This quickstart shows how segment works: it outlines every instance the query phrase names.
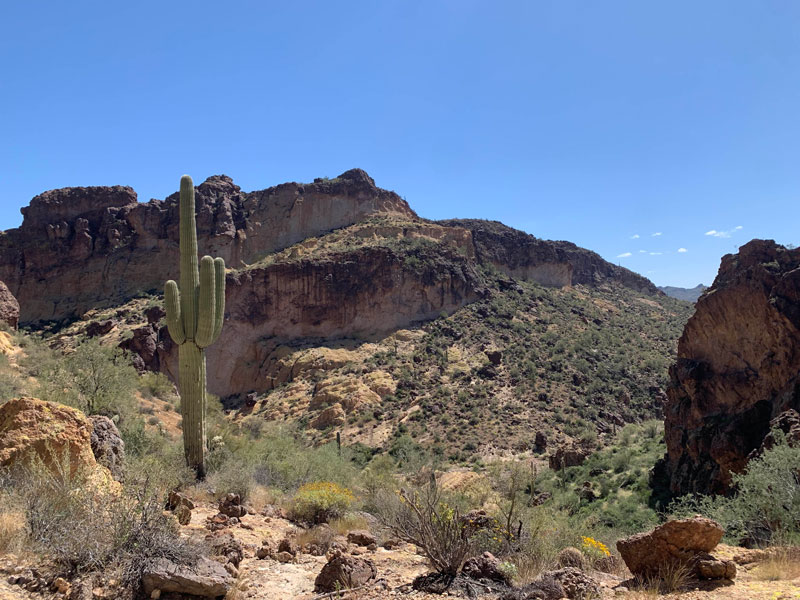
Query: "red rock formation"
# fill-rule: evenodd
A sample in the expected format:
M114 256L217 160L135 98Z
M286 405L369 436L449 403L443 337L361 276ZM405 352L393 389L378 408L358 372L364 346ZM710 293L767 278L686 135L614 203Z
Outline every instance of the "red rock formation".
M61 318L81 314L91 307L114 304L142 291L161 290L166 279L178 277L178 194L173 194L163 201L155 200L140 205L132 188L117 186L51 190L36 197L22 211L24 218L21 228L9 230L0 240L0 276L20 302L23 322ZM223 257L230 268L238 268L272 252L321 233L352 224L375 214L399 214L413 219L417 216L397 194L376 187L371 177L356 168L330 181L319 180L312 184L289 183L246 194L227 176L212 176L196 188L199 253Z
M672 381L665 410L666 459L657 470L657 479L667 479L671 494L728 492L732 474L742 471L751 452L759 447L770 429L770 421L789 409L800 410L800 249L788 250L772 241L754 240L740 248L739 254L724 256L715 283L698 302L695 314L688 322L678 345L678 359L670 372Z
M17 329L20 315L20 307L17 300L4 283L0 280L0 320L8 324L13 329Z

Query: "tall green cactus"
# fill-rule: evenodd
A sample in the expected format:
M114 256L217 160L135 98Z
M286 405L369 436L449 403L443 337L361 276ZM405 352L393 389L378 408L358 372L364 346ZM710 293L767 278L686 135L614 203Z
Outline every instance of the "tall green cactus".
M225 297L225 267L223 259L204 256L200 261L198 270L198 252L195 213L195 193L191 177L185 174L180 181L180 286L173 280L167 281L165 287L165 302L168 330L175 343L179 345L179 387L183 420L183 437L187 464L195 470L199 479L205 477L205 456L206 370L204 349L218 339L222 328Z

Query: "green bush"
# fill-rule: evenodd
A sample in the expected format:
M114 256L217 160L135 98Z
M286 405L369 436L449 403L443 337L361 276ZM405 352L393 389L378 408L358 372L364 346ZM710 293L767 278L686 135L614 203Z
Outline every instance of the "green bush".
M751 460L743 473L732 476L734 495L730 497L686 496L675 501L670 507L670 512L677 516L687 516L698 513L706 515L720 522L725 529L727 538L734 543L762 544L771 542L796 543L800 540L800 447L791 447L782 432L778 430L773 432L776 442L770 450L765 451L761 457Z
M353 493L348 489L331 482L316 482L304 485L300 487L291 501L290 514L293 520L315 524L328 522L332 519L343 516L355 499Z

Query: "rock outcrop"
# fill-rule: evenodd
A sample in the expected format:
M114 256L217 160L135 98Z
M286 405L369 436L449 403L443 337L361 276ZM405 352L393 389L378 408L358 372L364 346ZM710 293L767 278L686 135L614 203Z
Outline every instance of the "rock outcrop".
M684 567L692 574L709 579L733 579L736 574L735 564L731 561L717 559L707 553L715 548L723 536L724 532L721 526L714 521L700 516L688 519L672 520L650 531L619 540L616 546L632 575L644 578L662 576L680 567Z
M595 254L567 242L548 242L494 222L471 220L444 221L437 224L421 220L398 194L380 188L363 170L352 169L331 180L318 179L312 184L286 183L260 191L244 192L225 175L212 176L195 188L199 253L223 257L229 269L238 270L302 241L376 217L398 217L415 223L419 231L407 232L402 225L378 224L358 230L356 237L404 237L438 241L453 248L461 262L491 264L513 277L534 280L546 285L599 284L611 281L651 294L661 293L645 278L611 264ZM167 279L178 277L178 194L141 204L130 186L58 188L37 196L23 210L23 225L0 236L0 276L22 305L21 322L57 320L81 315L92 308L120 303L141 292L160 291ZM255 272L243 271L233 278L243 284L238 292L268 298L276 286L291 293L300 285L308 297L327 297L326 287L319 282L336 283L329 265L315 261L292 261ZM396 264L380 262L387 254L361 255L357 252L338 257L355 276L344 279L346 285L383 271L397 277ZM313 306L298 320L294 314L280 321L316 331L314 314L320 308ZM142 331L135 343L148 345L148 332ZM416 320L426 318L426 309L412 315ZM441 286L421 291L424 296L440 290ZM408 319L402 310L396 320ZM356 333L363 323L353 323ZM438 301L446 311L446 299ZM419 273L424 287L426 274Z
M92 427L90 441L92 452L97 462L104 467L108 468L115 480L122 481L124 474L125 446L119 431L113 421L106 416L98 415L89 416Z
M17 300L7 287L4 282L0 281L0 321L4 322L12 328L16 330L18 326L20 314L20 307Z
M560 287L576 284L595 285L613 281L641 292L656 295L662 293L650 280L627 269L608 262L595 253L577 246L571 242L543 240L495 221L468 219L454 219L438 222L445 225L463 227L471 232L477 260L493 265L502 272L519 279L536 281L544 285Z
M800 249L789 250L771 241L754 240L740 248L738 255L724 255L715 283L698 301L695 314L687 323L679 342L677 363L670 370L671 384L665 409L665 432L668 454L656 469L655 486L665 488L673 495L692 493L728 493L732 475L745 469L749 454L760 447L774 420L787 411L800 409Z
M33 398L11 399L0 406L0 467L35 467L39 464L57 475L80 476L99 485L113 484L111 473L104 467L98 464L92 451L91 436L93 429L91 422L84 414L74 408Z
M23 210L23 223L19 228L6 231L0 242L0 276L22 305L21 322L58 319L81 314L89 308L117 303L143 291L163 289L163 282L178 275L178 194L145 203L138 203L136 194L130 186L61 188L38 195ZM237 268L277 250L327 231L353 224L374 214L394 214L416 217L405 201L394 193L376 187L373 180L361 170L353 169L332 180L319 180L311 184L288 183L246 194L225 175L211 177L195 188L199 252L223 257L229 267Z

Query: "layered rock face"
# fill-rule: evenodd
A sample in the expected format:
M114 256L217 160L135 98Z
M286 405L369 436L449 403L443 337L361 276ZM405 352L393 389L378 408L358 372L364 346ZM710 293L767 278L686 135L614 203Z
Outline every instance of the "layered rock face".
M698 302L695 314L688 322L678 344L678 358L670 373L672 381L665 411L665 428L667 455L657 470L673 495L691 493L728 493L732 474L743 470L751 453L760 447L770 428L770 422L787 411L800 409L800 249L788 250L772 241L754 240L740 248L739 254L723 257L718 275L712 287Z
M289 340L300 338L364 337L394 330L416 321L434 318L444 311L449 313L481 296L485 291L473 264L459 254L443 251L440 262L421 266L407 264L402 255L383 247L371 247L322 259L276 264L229 274L226 286L226 320L218 342L207 349L209 390L221 396L271 388L269 369L279 348ZM169 344L162 354L161 369L177 376L177 352Z
M106 187L70 188L48 191L34 198L22 211L24 218L20 228L7 231L0 241L0 275L22 306L21 322L64 318L82 313L91 307L116 303L142 291L161 290L165 280L178 277L178 194L141 205L131 187ZM196 188L196 198L199 253L223 257L229 267L238 268L272 252L321 233L357 222L375 214L395 214L416 217L405 201L396 194L376 187L372 178L356 168L332 180L319 180L312 184L289 183L245 194L228 176L212 176Z
M648 279L629 270L609 263L593 252L577 246L571 242L543 240L495 221L468 219L454 219L439 222L444 225L466 228L471 231L477 259L489 263L513 278L534 280L545 285L560 287L576 284L595 286L611 280L641 292L656 295L660 293L657 287Z

